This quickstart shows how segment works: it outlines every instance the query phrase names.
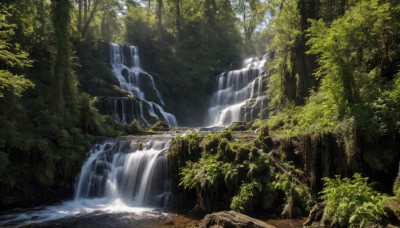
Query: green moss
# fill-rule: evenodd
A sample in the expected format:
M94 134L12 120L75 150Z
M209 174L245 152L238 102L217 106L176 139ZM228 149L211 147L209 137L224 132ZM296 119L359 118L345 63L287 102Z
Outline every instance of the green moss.
M273 143L272 139L269 134L269 130L268 125L263 125L260 129L257 137L255 140L255 145L260 148L264 150L264 151L268 151L272 149L273 145Z
M125 129L128 134L135 134L142 133L144 131L144 127L141 122L136 119L132 121L129 125L125 126Z
M154 131L169 131L170 129L168 124L161 120L159 120L151 126L150 129Z
M218 147L221 141L221 140L230 141L232 140L232 136L230 131L224 130L224 131L216 133L212 133L208 134L204 140L204 147L205 151L213 153L213 154L218 152Z
M243 122L234 122L226 129L233 131L246 131L250 129L251 125L249 123Z

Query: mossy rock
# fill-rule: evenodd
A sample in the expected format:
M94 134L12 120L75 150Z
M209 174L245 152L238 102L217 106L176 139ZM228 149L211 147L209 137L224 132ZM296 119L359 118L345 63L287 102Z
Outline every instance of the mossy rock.
M269 134L269 129L267 125L265 125L261 127L257 137L255 141L256 146L263 149L263 150L267 151L271 149L272 149L274 144L272 139Z
M137 134L142 132L142 128L140 123L138 122L140 121L135 120L130 123L130 124L125 126L125 129L128 134Z
M154 131L168 131L170 130L169 125L164 122L165 121L159 120L157 122L152 125L150 129Z
M251 126L250 125L250 124L243 122L233 122L228 128L229 130L234 131L245 131L249 130Z
M387 214L389 217L394 218L398 221L396 222L400 222L400 197L388 197L390 198L386 198L383 202L383 209Z

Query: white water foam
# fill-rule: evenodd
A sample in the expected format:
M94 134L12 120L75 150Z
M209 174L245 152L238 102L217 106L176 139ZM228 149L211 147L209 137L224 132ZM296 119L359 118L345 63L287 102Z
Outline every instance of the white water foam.
M246 122L253 121L260 113L264 107L264 100L268 99L264 93L263 80L266 75L263 69L265 63L269 55L266 55L261 58L250 58L243 61L241 69L222 73L218 76L217 83L217 90L213 95L211 99L211 104L205 122L205 126L216 127L218 126L225 127L236 121L242 121Z
M148 216L158 208L164 208L168 206L171 200L171 195L169 181L167 174L167 160L164 153L169 147L169 139L141 139L129 138L131 139L109 140L102 143L94 145L89 152L86 160L81 169L76 188L74 200L65 202L54 206L38 207L27 210L0 216L0 226L21 226L29 224L38 224L60 219L87 215L93 213L133 213L139 216L144 213Z

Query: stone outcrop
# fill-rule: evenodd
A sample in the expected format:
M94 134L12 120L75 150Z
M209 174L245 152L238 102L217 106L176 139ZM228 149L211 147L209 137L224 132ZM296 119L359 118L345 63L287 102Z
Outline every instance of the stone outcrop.
M218 212L206 215L198 227L201 228L205 228L212 227L214 228L231 227L240 228L238 227L261 228L273 228L274 226L269 225L260 220L253 218L235 211L220 211L222 212Z
M397 220L398 224L400 221L400 198L398 197L392 197L384 200L383 204L383 208L384 210L389 216L390 217Z

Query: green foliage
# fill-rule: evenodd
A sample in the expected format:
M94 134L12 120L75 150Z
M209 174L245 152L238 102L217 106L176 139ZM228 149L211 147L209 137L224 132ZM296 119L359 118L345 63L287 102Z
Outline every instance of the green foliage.
M372 68L365 63L377 58L382 60L386 58L390 58L388 51L385 47L385 43L391 42L381 38L388 36L398 28L398 24L392 21L396 8L393 9L389 3L381 3L376 0L361 1L345 13L344 16L333 21L331 25L327 25L323 20L311 20L312 25L308 31L311 37L308 43L311 46L310 53L319 55L318 62L320 66L316 72L317 77L322 78L320 90L329 94L327 98L333 100L337 107L339 116L343 116L352 105L361 99L368 101L373 90L374 92L373 83L379 75L379 65Z
M34 86L34 85L31 81L27 79L22 75L15 74L15 69L23 69L32 65L32 61L28 59L28 53L22 50L20 44L11 42L15 33L16 24L9 23L8 19L12 16L11 11L16 10L11 7L8 7L0 3L0 98L4 97L5 93L10 93L18 96L22 96L22 94L25 90Z
M168 123L167 125L164 121L160 120L158 120L157 122L152 125L150 129L156 131L168 131L169 129Z
M331 220L333 225L337 223L341 226L364 227L370 224L382 224L386 215L383 209L382 202L385 196L372 189L371 184L368 184L368 178L360 176L362 174L354 174L353 179L345 178L341 179L340 176L336 176L334 179L324 178L324 187L321 198L325 204L324 217Z
M244 32L244 36L245 50L246 54L250 55L254 53L254 41L253 34L257 28L265 18L267 7L267 3L263 1L257 0L237 0L233 1L235 13L240 17L240 21L238 23L243 31Z
M295 85L293 85L293 80L295 80L294 65L292 58L293 52L297 41L302 33L300 29L300 15L298 7L298 0L292 0L288 1L285 1L284 4L277 3L277 6L272 7L279 9L276 17L272 18L269 24L269 28L272 35L270 47L267 48L274 51L275 55L271 62L268 63L268 66L271 70L271 75L268 84L268 93L273 95L272 99L269 105L271 108L279 110L283 109L288 101L294 99L294 94L296 90Z
M208 134L206 138L204 143L204 147L205 151L206 151L213 154L217 153L218 147L220 143L221 140L225 139L231 142L232 138L230 131L226 131L226 130L218 133L214 133Z
M274 180L272 183L273 189L279 190L283 192L285 196L285 203L282 212L282 216L292 218L296 212L294 211L295 207L302 208L306 210L310 210L315 201L314 197L309 187L306 183L302 183L297 179L293 178L299 174L300 172L291 165L287 163L283 163L286 172L275 172L274 176Z
M236 211L242 212L245 211L245 207L248 202L256 196L256 194L261 192L262 188L262 184L258 182L254 179L253 181L249 183L245 183L240 186L240 189L238 194L234 196L231 203L230 208Z
M176 153L183 152L191 153L195 152L199 150L199 145L202 139L202 137L199 133L193 132L186 132L184 136L183 137L179 135L178 135L172 140L170 148L169 153Z
M304 31L310 51L305 50L298 41L303 32L299 27L301 18L310 16L312 9L298 11L302 5L297 1L291 1L279 6L276 17L271 22L269 26L274 29L271 45L276 51L275 57L270 64L271 74L268 91L273 97L270 107L274 109L271 116L267 121L270 128L279 137L290 137L304 133L316 134L330 132L336 134L345 147L349 160L357 150L357 140L360 136L367 141L371 141L377 136L397 131L399 123L398 94L398 67L400 62L397 56L399 52L399 22L400 8L398 4L390 1L365 0L361 1L333 2L324 1L315 9L320 19L308 19L309 23ZM304 106L298 106L297 95L293 93L299 90L298 79L293 79L294 74L303 63L295 62L299 55L299 50L306 51L310 55L315 57L319 66L314 73L319 82L318 86L311 90ZM296 77L303 77L300 73Z
M213 186L217 182L217 177L223 174L222 162L217 161L218 157L217 155L212 155L205 153L203 153L199 161L195 163L188 161L186 166L181 170L181 174L182 178L180 185L184 186L186 188L194 188L198 185L203 188L208 188Z
M228 208L243 212L250 212L257 208L261 208L262 204L263 196L273 193L282 192L285 197L286 211L292 210L296 207L305 209L309 208L314 201L310 188L304 183L302 183L295 177L304 175L289 164L272 159L267 153L263 153L260 147L265 147L263 142L271 140L269 137L267 128L263 128L258 138L248 143L239 143L232 139L232 136L229 131L225 131L218 133L211 133L206 136L201 143L196 139L197 145L203 145L203 151L199 159L187 161L185 167L181 168L180 173L180 185L187 189L195 189L197 193L197 206L206 211L214 209L222 210ZM297 211L288 213L289 217L302 214Z
M273 143L273 142L269 134L269 130L268 125L263 125L261 127L257 137L255 141L256 146L257 146L265 151L268 151L272 149Z
M79 65L72 49L80 46L80 41L75 41L75 46L70 46L71 34L70 23L74 23L74 19L68 16L70 8L69 1L53 1L52 8L49 1L22 1L8 1L7 6L1 5L0 10L0 78L0 120L1 124L0 133L0 177L1 193L0 201L2 205L19 204L24 207L25 202L40 203L34 200L48 199L49 195L56 193L62 195L66 192L72 192L74 179L80 167L94 135L115 136L125 133L124 127L116 124L112 119L102 116L92 106L88 95L78 90L78 83L74 70ZM100 56L96 55L97 66L77 71L80 77L84 71L94 74L94 67L102 77L109 72ZM56 20L52 25L50 14L51 10ZM89 54L94 46L88 44ZM33 88L26 91L23 97L19 98L27 88ZM58 115L54 114L56 110L62 110ZM57 97L62 102L54 102ZM30 80L23 78L24 73ZM76 54L82 54L81 50Z

